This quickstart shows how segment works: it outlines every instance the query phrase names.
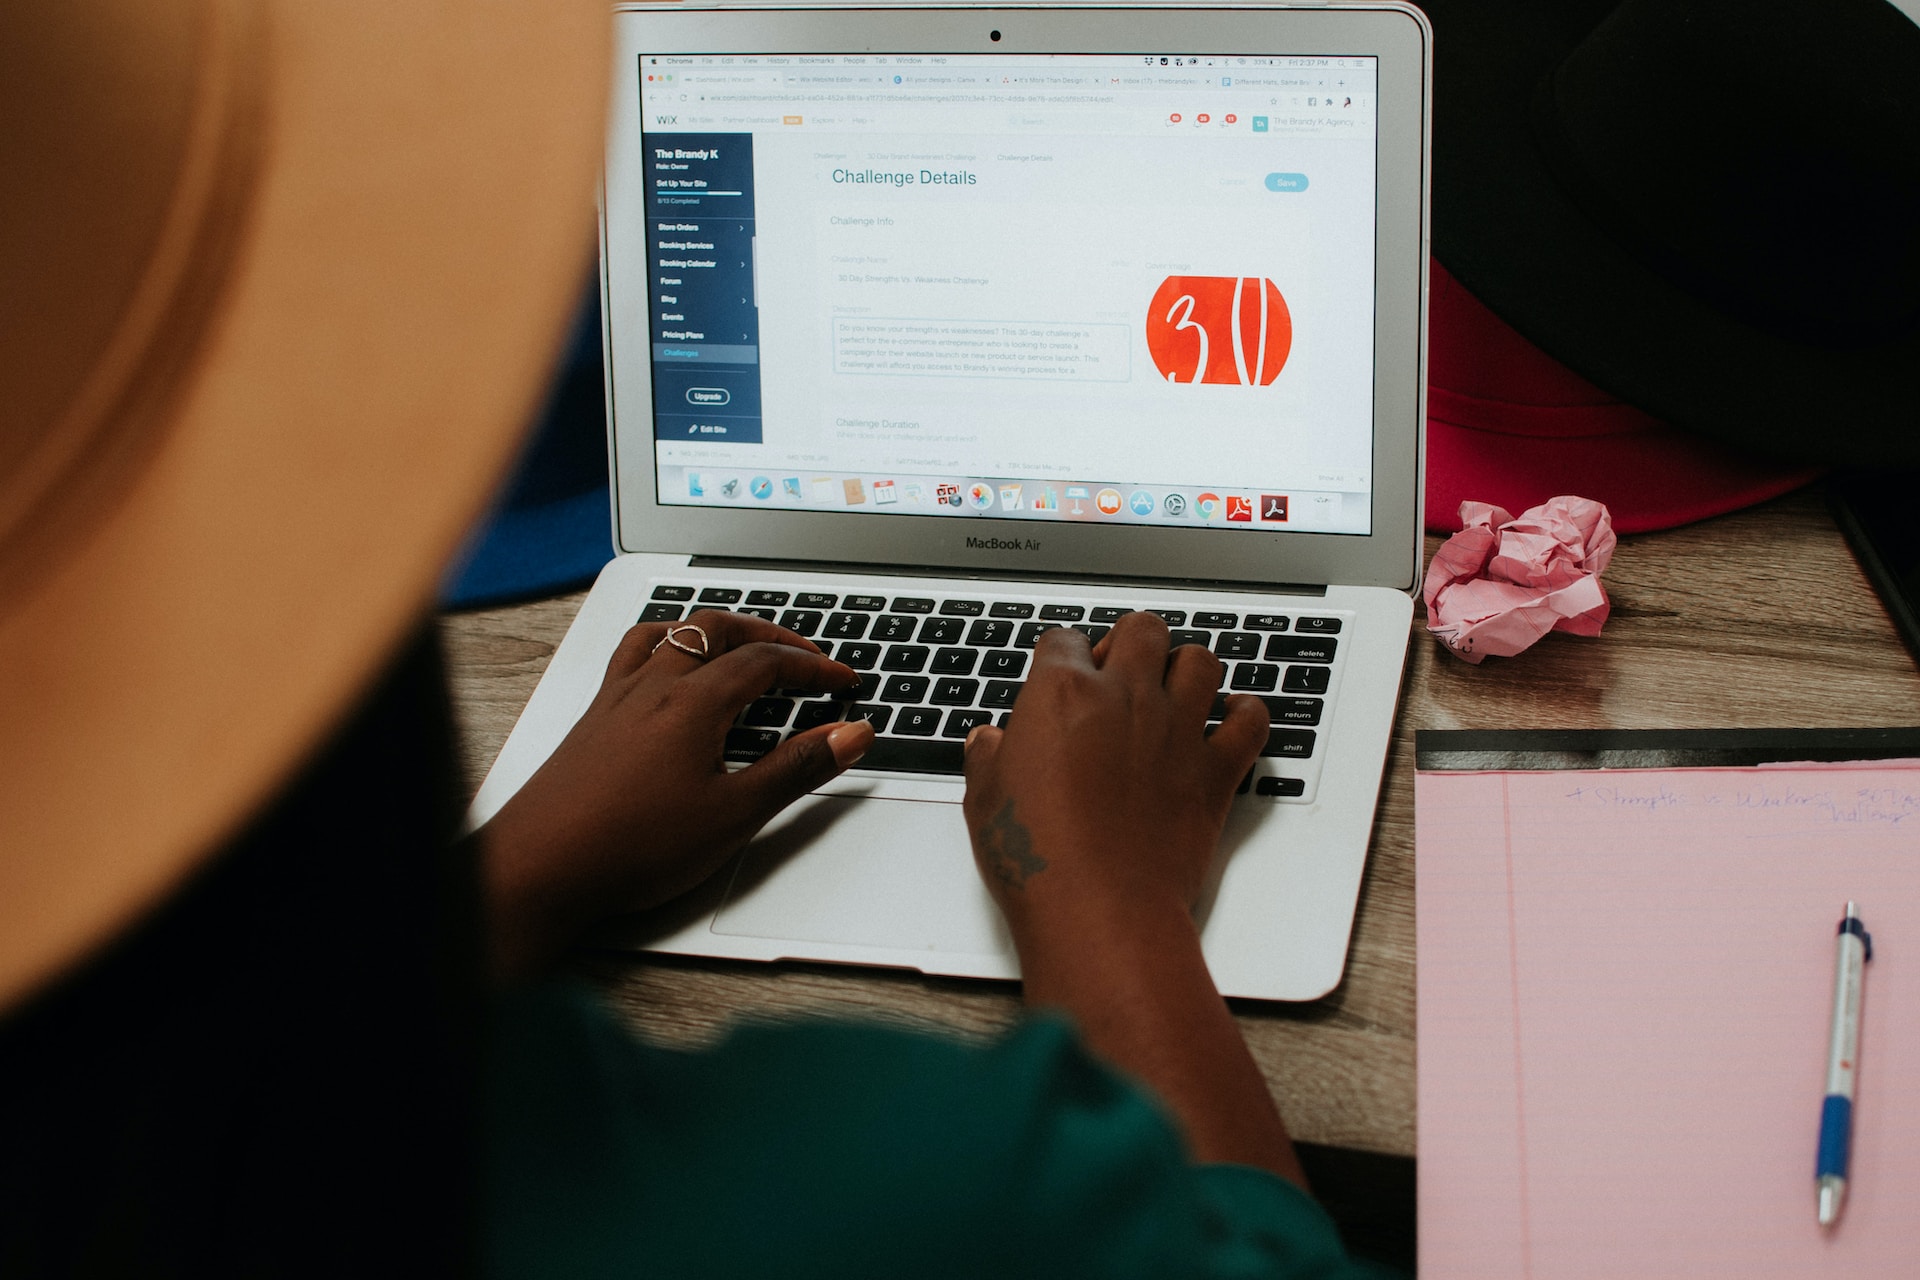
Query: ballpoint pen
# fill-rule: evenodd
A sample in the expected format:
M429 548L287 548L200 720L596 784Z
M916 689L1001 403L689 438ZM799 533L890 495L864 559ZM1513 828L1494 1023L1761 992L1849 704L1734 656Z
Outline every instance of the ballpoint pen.
M1864 967L1872 955L1871 938L1858 918L1855 902L1849 901L1839 926L1836 947L1836 967L1825 1097L1821 1115L1816 1170L1818 1223L1829 1228L1837 1222L1847 1189L1853 1100L1856 1077Z

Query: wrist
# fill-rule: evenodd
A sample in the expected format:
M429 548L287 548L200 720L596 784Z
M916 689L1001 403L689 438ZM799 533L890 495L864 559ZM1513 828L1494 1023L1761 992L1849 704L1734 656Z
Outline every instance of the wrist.
M468 838L481 858L491 967L497 980L512 980L534 976L552 964L585 927L590 917L576 887L552 872L558 861L535 833L520 833L513 821L513 815L504 810Z
M1189 954L1199 957L1198 931L1188 905L1173 891L1110 894L1091 891L1040 895L1006 912L1010 931L1029 991L1077 984L1082 979L1098 984L1132 976L1137 969Z
M1006 850L976 839L981 869L1001 906L1017 943L1027 934L1072 934L1089 938L1108 933L1123 933L1151 924L1190 923L1192 902L1212 848L1179 849L1171 842L1137 836L1130 839L1154 849L1150 857L1136 856L1127 836L1091 840L1082 833L1057 833L1044 830L1035 831L1031 843L1013 853L1021 860L1011 875Z

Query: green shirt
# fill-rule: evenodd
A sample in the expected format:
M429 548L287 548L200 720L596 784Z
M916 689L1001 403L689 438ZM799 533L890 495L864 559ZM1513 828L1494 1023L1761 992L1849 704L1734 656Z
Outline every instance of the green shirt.
M498 1007L488 1088L487 1264L495 1277L1014 1277L1360 1277L1375 1273L1346 1256L1330 1220L1306 1194L1264 1170L1190 1164L1168 1119L1146 1095L1091 1059L1063 1022L1036 1019L981 1048L883 1028L820 1023L740 1029L711 1052L676 1052L639 1043L586 995L548 989L518 995Z

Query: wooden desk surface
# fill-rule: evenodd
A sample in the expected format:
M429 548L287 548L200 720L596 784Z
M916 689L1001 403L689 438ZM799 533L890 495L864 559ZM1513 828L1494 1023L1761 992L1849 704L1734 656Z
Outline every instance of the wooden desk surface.
M1412 1155L1415 1147L1415 1035L1412 735L1419 728L1755 727L1920 724L1920 676L1814 490L1680 530L1623 539L1605 580L1614 613L1597 641L1553 636L1519 657L1470 666L1444 653L1416 617L1400 710L1344 982L1332 995L1310 1005L1235 1003L1240 1023L1296 1139L1394 1155ZM819 1014L886 1019L984 1035L1010 1023L1020 1006L1009 985L826 966L776 966L631 954L583 957L582 966L646 1035L669 1042L704 1043L736 1018ZM515 607L447 616L442 621L470 789L476 789L578 607L578 595Z

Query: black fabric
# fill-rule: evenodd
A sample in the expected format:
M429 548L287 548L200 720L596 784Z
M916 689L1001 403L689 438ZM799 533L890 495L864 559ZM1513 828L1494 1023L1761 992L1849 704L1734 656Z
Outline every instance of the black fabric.
M451 843L461 814L451 726L438 651L427 636L415 642L335 740L263 817L130 934L0 1024L0 1275L436 1275L472 1272L481 983L475 873Z
M1752 0L1627 0L1537 85L1534 126L1556 175L1588 212L1676 286L1785 338L1841 347L1870 345L1910 332L1920 312L1920 96L1908 79L1920 73L1898 41L1866 42L1871 25L1835 20L1824 4L1756 8ZM1865 0L1895 26L1903 21L1881 0Z
M1920 465L1920 236L1920 28L1883 0L1421 0L1435 27L1433 254L1470 292L1525 337L1596 385L1660 418L1753 451L1805 462Z

